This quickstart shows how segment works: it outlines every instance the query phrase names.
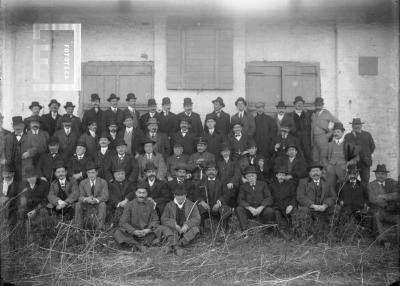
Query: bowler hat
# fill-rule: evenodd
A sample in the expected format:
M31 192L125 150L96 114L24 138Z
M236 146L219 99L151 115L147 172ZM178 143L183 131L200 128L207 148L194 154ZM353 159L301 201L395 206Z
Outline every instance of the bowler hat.
M71 125L72 121L69 115L65 114L64 114L61 119L61 123L70 123Z
M112 92L107 100L109 102L114 99L119 100L120 100L120 96L119 98L116 94L113 93Z
M57 104L59 108L61 104L55 99L51 99L51 100L48 105L49 108L52 104Z
M339 129L343 131L345 131L345 129L342 123L340 122L335 122L333 126L333 130Z
M298 152L298 146L297 145L293 143L289 143L287 147L286 148L287 151L289 148L295 148Z
M149 144L147 143L152 143L153 145L157 143L153 140L148 138L142 141L142 145Z
M117 172L121 172L124 171L125 173L125 170L123 166L124 165L119 164L115 164L117 165L113 166L112 171L113 173Z
M253 166L247 166L244 171L244 175L252 173L256 174L258 173L255 167Z
M97 124L97 121L93 118L89 118L89 120L87 122L87 126L89 126L95 123Z
M288 172L287 166L286 168L284 165L276 165L274 169L274 173L276 174L278 173L282 173L287 174Z
M146 181L142 181L138 183L136 187L136 190L141 189L148 191L147 186L145 182Z
M179 170L183 170L188 171L189 169L188 165L186 163L180 162L182 163L179 163L176 165L174 169L175 169L175 171Z
M316 161L314 161L310 163L308 167L308 169L309 171L314 168L319 168L321 171L323 168L322 164L319 163L321 162Z
M114 144L117 148L118 146L127 145L124 139L122 138L117 138L114 143Z
M276 108L286 108L286 105L284 101L279 101L277 105L276 104Z
M100 101L100 98L98 94L97 93L93 93L92 95L91 93L91 101L96 101L96 100Z
M348 123L354 125L360 125L365 123L366 122L362 122L360 118L353 118L352 122Z
M111 137L109 133L105 131L102 131L101 136L100 134L99 139L104 138L106 138L111 141Z
M189 105L193 105L192 99L188 97L189 98L184 98L183 106L184 104L184 106Z
M59 144L59 140L58 137L52 136L50 139L49 137L48 146L52 146L57 145Z
M207 122L208 120L212 120L217 121L217 117L214 113L210 113L206 115L205 121Z
M146 124L146 125L155 124L159 125L159 120L158 122L157 118L153 117L151 118L149 118Z
M68 169L67 168L67 167L63 160L57 160L54 165L54 168L52 169L56 170L60 168Z
M68 101L67 103L66 101L66 105L65 103L64 108L72 107L75 108L75 104L74 106L73 103Z
M108 124L108 127L112 125L114 125L118 127L118 124L115 119L111 118L111 119Z
M178 185L174 188L173 193L176 197L177 196L187 195L187 191L185 186L183 185L185 184L176 184Z
M89 161L86 165L86 171L89 171L95 169L93 170L97 170L98 167L96 163L92 161Z
M77 140L79 141L77 142L76 146L80 146L86 148L87 148L85 141L81 140Z
M314 103L314 105L319 106L320 106L324 105L324 101L322 97L316 97Z
M35 177L39 176L39 173L37 169L32 166L29 166L25 168L25 177L28 178Z
M214 168L217 169L217 165L215 161L214 160L211 160L207 161L206 165L206 169L210 168Z
M41 109L44 107L40 105L38 101L32 101L31 106L30 104L29 109L31 109L36 106L37 107L39 107Z
M257 147L256 141L252 139L249 139L248 143L248 147L249 149L255 147Z
M212 101L212 103L219 102L219 104L223 107L225 107L225 105L222 98L220 97L218 97Z
M207 145L208 144L208 140L207 139L203 137L199 137L197 140L197 144L202 144Z
M173 146L173 148L180 148L178 147L183 148L183 143L182 145L181 141L177 140L179 141L174 141Z
M221 151L224 151L229 150L230 152L231 148L230 146L229 143L225 142L224 142L221 144Z
M12 118L12 123L14 126L20 124L24 124L24 122L22 118L22 116L15 116L13 117Z
M386 169L386 165L384 164L378 164L376 167L376 169L372 171L375 172L388 173L391 172Z
M181 117L180 115L179 122L182 122L183 121L188 123L191 124L191 120L188 116L184 115L182 115Z
M301 101L301 102L305 103L305 101L302 96L296 96L294 100L293 104L297 104L296 103Z
M255 105L256 109L257 108L265 107L265 103L263 102L257 102Z
M129 118L133 120L133 117L131 113L130 112L126 112L125 114L124 112L123 121L124 121Z
M157 105L157 104L154 98L150 98L149 100L148 98L148 107Z
M170 98L169 97L166 97L162 98L162 105L171 104Z
M126 101L128 101L132 99L137 99L134 93L128 93L126 99Z
M37 115L33 115L27 118L28 122L28 124L33 123L31 122L36 122L41 123L41 120L39 116Z
M147 162L145 166L144 171L147 172L149 170L157 170L157 167L153 162L149 161L151 162Z
M246 101L243 97L238 97L240 98L237 98L235 102L235 107L238 103L238 102L242 101L244 104L245 105L247 106L247 102Z

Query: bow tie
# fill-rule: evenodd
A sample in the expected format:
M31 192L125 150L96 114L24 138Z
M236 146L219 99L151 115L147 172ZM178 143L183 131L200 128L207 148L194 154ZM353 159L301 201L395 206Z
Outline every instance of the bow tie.
M235 138L240 138L242 136L240 135L235 135Z

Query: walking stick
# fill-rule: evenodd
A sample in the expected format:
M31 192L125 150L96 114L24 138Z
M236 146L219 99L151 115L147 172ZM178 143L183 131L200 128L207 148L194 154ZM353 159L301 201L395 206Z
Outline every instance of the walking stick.
M208 211L210 222L210 227L212 235L213 237L214 235L213 226L211 212L211 207L209 203L209 199L207 186L205 185L203 186L202 186L205 190L206 197L206 201L208 205L209 206Z

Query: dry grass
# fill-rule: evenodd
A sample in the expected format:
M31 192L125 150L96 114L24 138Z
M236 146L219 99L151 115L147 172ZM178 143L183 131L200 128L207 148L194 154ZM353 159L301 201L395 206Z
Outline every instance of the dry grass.
M228 236L221 245L210 244L210 237L202 237L188 249L185 255L181 258L171 254L163 255L163 248L152 248L144 253L133 253L115 248L109 235L105 233L94 233L77 229L67 224L59 224L57 236L49 247L43 248L30 244L14 252L4 252L2 259L3 263L2 267L7 279L19 285L387 285L399 278L398 249L386 250L370 241L362 240L351 243L315 244L311 238L304 241L286 241L271 235L264 235L261 227L255 227L250 240L245 241L235 236Z

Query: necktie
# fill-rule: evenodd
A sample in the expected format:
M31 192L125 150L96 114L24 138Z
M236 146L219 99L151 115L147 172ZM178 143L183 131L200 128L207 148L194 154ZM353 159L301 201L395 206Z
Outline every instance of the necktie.
M51 155L53 158L58 154L55 153L51 153Z
M315 184L318 188L319 186L319 181L314 181Z
M94 196L94 190L95 186L94 182L91 182L91 195Z
M65 182L60 182L61 189L65 192Z
M155 138L155 134L153 133L151 133L151 138L154 139Z

